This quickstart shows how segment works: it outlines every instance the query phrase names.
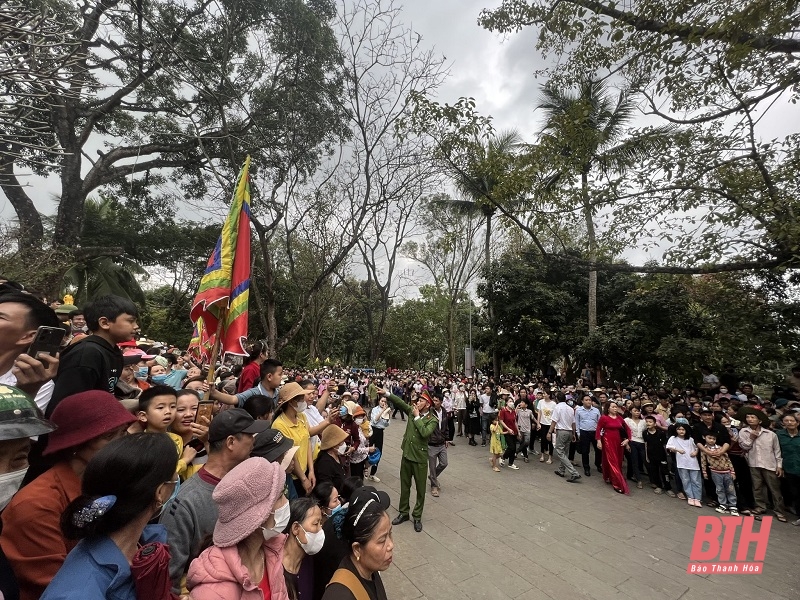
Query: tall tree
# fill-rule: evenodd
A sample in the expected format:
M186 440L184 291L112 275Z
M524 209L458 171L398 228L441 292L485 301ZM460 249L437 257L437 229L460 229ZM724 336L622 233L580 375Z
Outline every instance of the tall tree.
M452 372L457 371L458 362L456 348L459 306L465 298L470 302L468 289L478 275L485 259L479 244L479 233L483 227L482 216L475 211L460 211L448 195L436 195L426 199L417 218L421 222L425 237L423 242L407 242L403 247L403 252L409 257L420 263L431 275L435 288L447 298L446 332L448 353L447 368Z
M795 122L800 70L794 55L800 48L796 33L797 9L795 1L767 3L756 0L738 0L726 3L704 0L688 4L682 0L648 0L626 4L592 0L503 0L497 8L483 10L478 21L486 29L508 33L531 27L537 31L536 50L557 58L557 66L539 71L561 89L580 84L588 72L603 80L625 81L642 94L644 111L685 128L672 147L655 154L631 179L609 190L620 208L614 212L621 231L642 231L668 249L665 264L623 265L600 262L598 268L671 273L697 273L794 268L800 265L800 228L784 215L798 213L800 202L794 175L800 167L800 138L790 128L776 134L767 129L769 121Z
M553 181L554 186L558 180L569 180L574 173L580 178L579 202L586 228L588 247L588 258L591 264L598 262L599 252L594 220L594 215L601 205L591 194L590 179L597 174L622 173L658 149L667 140L670 133L669 128L650 130L645 134L631 135L629 128L636 114L636 105L628 90L620 90L615 99L604 83L591 79L585 79L574 89L564 89L548 83L542 87L543 98L537 107L544 111L546 117L540 151L560 158L553 167L558 176ZM589 270L588 305L588 328L590 335L597 326L597 270L593 268Z
M69 251L79 244L86 198L100 188L117 187L124 198L137 189L150 194L155 183L167 184L165 174L181 188L170 192L192 198L204 196L218 184L205 168L226 174L218 191L226 198L243 155L248 152L272 181L280 181L289 165L303 164L308 169L317 163L325 144L341 130L341 114L333 104L340 90L337 48L329 22L335 12L331 2L293 0L277 3L234 0L220 4L211 0L152 0L130 4L114 0L91 0L79 3L44 0L44 6L56 10L66 30L64 43L75 50L60 72L61 86L45 86L36 106L48 115L49 125L36 130L37 137L9 141L0 153L0 187L18 216L21 248L34 250L49 245ZM36 186L23 185L18 175L26 168L41 176L55 175L60 186L55 224L50 239L45 239L42 218L34 203ZM30 102L22 89L5 87L1 97L5 104ZM60 47L40 47L40 60L58 60ZM38 0L21 2L29 11L43 4ZM59 153L54 165L44 150Z
M463 198L453 199L440 199L441 203L464 214L482 214L485 224L484 253L483 263L487 282L491 286L492 276L491 272L492 264L491 248L497 241L497 235L493 233L493 220L501 205L506 206L513 205L517 198L503 194L505 181L514 165L512 158L522 146L522 138L516 130L508 130L489 135L485 140L478 139L468 146L461 162L446 160L446 165L456 187L463 194ZM495 347L492 352L494 374L499 375L501 371L501 354L499 348ZM496 334L496 327L494 323L494 308L491 301L486 305L490 324Z

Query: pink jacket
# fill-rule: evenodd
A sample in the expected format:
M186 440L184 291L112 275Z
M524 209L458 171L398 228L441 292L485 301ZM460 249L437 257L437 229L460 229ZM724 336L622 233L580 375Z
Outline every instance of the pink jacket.
M187 577L187 586L194 600L289 600L283 572L282 557L286 535L278 535L263 544L267 564L266 568L271 591L271 599L264 599L263 593L258 587L258 582L251 581L249 573L242 563L236 546L221 548L212 545L204 551L191 563Z

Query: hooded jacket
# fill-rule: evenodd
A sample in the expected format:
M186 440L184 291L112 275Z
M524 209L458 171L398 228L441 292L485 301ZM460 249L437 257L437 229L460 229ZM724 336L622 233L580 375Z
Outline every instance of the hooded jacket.
M49 418L55 408L62 399L73 394L94 389L106 391L113 394L123 369L123 356L120 349L99 336L92 335L64 349L60 356L60 363L51 400L47 407L46 416Z
M209 547L191 563L187 578L187 586L194 600L287 600L288 594L283 572L282 557L286 535L278 535L263 543L263 548L266 559L266 570L271 592L271 599L265 599L262 592L258 586L258 582L252 581L248 572L242 563L236 546L222 548L215 546Z

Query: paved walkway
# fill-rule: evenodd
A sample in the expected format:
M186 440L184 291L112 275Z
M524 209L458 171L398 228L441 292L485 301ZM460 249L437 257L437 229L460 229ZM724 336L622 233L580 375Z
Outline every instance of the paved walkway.
M394 565L383 574L389 600L447 600L463 598L472 600L543 599L583 600L588 599L707 600L800 599L800 528L774 521L763 575L690 575L685 573L698 515L717 515L711 508L691 508L683 501L653 494L649 488L632 490L630 497L615 494L596 472L571 485L553 474L553 465L539 464L537 456L514 472L504 467L499 474L490 470L488 448L467 446L466 438L456 438L456 446L448 450L449 466L440 478L442 489L439 499L427 494L423 518L424 532L416 533L411 522L394 527ZM390 493L392 519L398 513L400 445L405 424L397 418L387 430L377 487Z

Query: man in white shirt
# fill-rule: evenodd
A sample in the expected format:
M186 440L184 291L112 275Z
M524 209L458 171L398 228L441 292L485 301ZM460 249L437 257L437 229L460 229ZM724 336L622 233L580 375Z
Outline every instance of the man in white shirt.
M570 443L576 441L574 409L567 404L565 395L562 391L555 394L557 405L553 411L551 425L546 439L553 441L555 454L561 463L555 474L563 478L568 473L567 481L572 484L582 478L568 458L568 448ZM555 431L555 440L551 439Z
M25 353L36 336L38 328L42 326L60 328L61 324L53 310L33 296L20 291L0 294L0 384L15 386L33 397L38 408L44 412L51 398L54 385L52 380L57 372L59 361L47 354L39 354L38 358L29 356Z

